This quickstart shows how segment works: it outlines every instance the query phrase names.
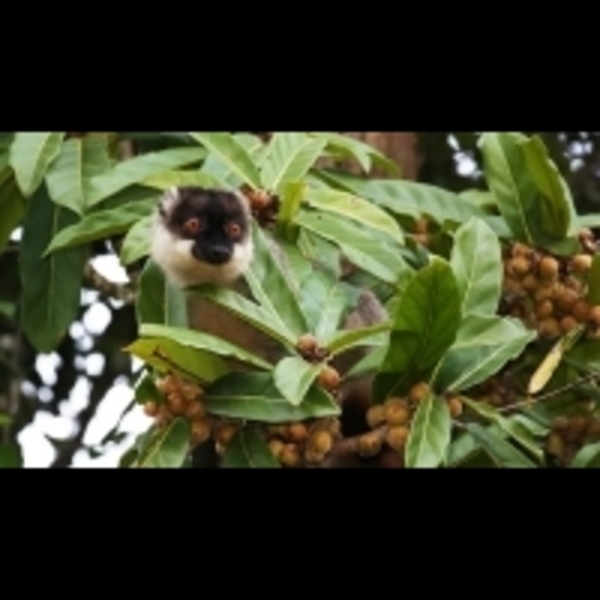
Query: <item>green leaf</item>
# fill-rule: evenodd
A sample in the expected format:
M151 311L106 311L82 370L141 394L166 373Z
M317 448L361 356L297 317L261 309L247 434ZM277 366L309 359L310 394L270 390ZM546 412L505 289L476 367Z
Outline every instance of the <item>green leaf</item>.
M201 161L206 155L205 149L194 147L185 147L183 148L173 148L158 152L153 152L139 156L120 162L108 171L91 179L89 184L88 209L130 186L141 183L153 175Z
M308 330L308 326L298 302L297 294L294 290L294 282L286 273L285 265L281 263L284 259L274 240L270 239L253 221L252 226L252 236L254 247L254 259L245 275L246 280L254 297L260 304L263 309L269 312L269 320L276 323L279 330L286 333L286 338L292 342Z
M0 184L0 253L5 249L10 239L11 234L20 224L27 211L28 203L19 189L13 173L11 172L9 177Z
M463 426L494 461L498 466L506 468L535 468L536 464L528 458L500 435L476 423L468 423Z
M54 202L79 214L83 215L87 207L87 199L90 194L90 179L107 171L110 167L110 160L108 154L108 143L105 136L99 135L87 135L83 138L73 138L64 142L56 159L52 164L46 175L46 181L50 196Z
M350 219L356 221L361 225L389 236L400 244L404 244L404 235L394 218L375 204L350 193L336 190L323 190L309 189L305 194L304 201L313 208L340 216L344 219Z
M228 445L223 457L222 466L225 468L280 468L280 465L271 452L267 444L254 429L250 427L246 427L235 435Z
M388 336L388 341L383 345L375 348L371 350L347 372L346 377L349 378L357 378L371 375L377 372L380 368L387 354L389 346L389 333Z
M579 450L573 459L570 466L572 468L600 468L600 443L593 443L595 444L590 444L583 447Z
M457 439L452 442L448 448L445 461L446 467L457 467L466 462L475 455L482 452L480 447L470 433L464 431Z
M274 322L272 314L269 310L248 299L243 295L226 288L206 284L190 287L189 291L227 310L236 316L285 345L295 347L297 337L290 332L287 326L283 326L279 320Z
M17 132L9 149L9 162L15 173L18 185L24 196L29 197L36 191L42 182L48 168L59 153L65 134L64 132L42 132L38 133L28 132Z
M150 214L137 221L129 230L125 236L121 247L120 260L123 265L130 265L150 254L150 244L154 215Z
M332 215L302 210L295 217L294 222L307 230L336 244L349 261L387 283L396 284L410 273L410 269L400 256L399 250L394 250L394 246L385 244L381 239L354 223L337 218Z
M325 339L325 345L330 352L334 356L353 348L360 346L384 346L387 341L390 328L390 324L387 322L357 329L345 330L337 332L333 335Z
M273 373L274 382L277 388L288 402L294 406L299 406L303 401L309 389L312 385L323 367L320 364L314 365L299 357L284 357L276 366Z
M152 213L157 203L157 198L153 196L140 201L131 202L118 207L92 212L71 226L62 228L53 239L45 254L50 254L58 250L90 243L95 240L103 239L126 232L131 227L139 221Z
M435 384L438 389L455 392L466 390L486 380L496 373L510 361L518 357L532 341L536 339L536 333L528 329L517 319L492 316L471 315L461 324L454 343L445 354L436 369Z
M420 402L412 422L410 433L406 447L406 467L411 468L434 468L440 466L444 459L451 440L452 423L447 401L430 393L427 397Z
M270 373L236 372L223 377L205 389L204 404L208 413L223 417L269 423L286 423L316 418L335 417L341 414L340 409L331 396L316 384L311 386L300 405L291 405L277 388Z
M192 379L201 383L211 383L226 374L228 370L222 359L211 351L197 349L164 337L141 337L122 350L134 355L147 364L163 372L174 372L183 377Z
M187 298L185 292L172 284L166 279L161 269L153 261L149 260L144 268L139 281L139 288L136 297L136 310L138 323L155 323L175 326L188 327Z
M189 451L189 446L191 438L191 426L189 420L181 418L176 418L161 431L159 431L151 441L147 450L132 466L140 468L181 468Z
M260 175L252 158L246 149L231 135L227 133L190 133L190 135L218 157L229 169L245 183L255 189L259 189L261 185Z
M149 177L140 182L142 185L159 189L165 191L173 187L188 186L197 186L205 188L219 188L223 187L223 182L209 173L197 170L169 170L171 171L160 172Z
M162 338L171 340L181 346L193 349L210 352L217 355L227 357L232 357L247 364L252 365L261 369L271 370L272 366L252 353L222 339L204 332L195 331L185 327L166 326L159 324L144 323L140 327L140 335L145 337L154 338Z
M595 254L593 258L591 267L588 278L588 288L586 296L586 299L589 304L593 306L600 305L600 254Z
M540 462L543 462L544 456L543 450L539 446L535 439L517 422L508 419L503 416L492 406L482 401L474 401L461 395L461 401L479 415L497 425L499 429L503 431L527 450Z
M587 214L585 215L579 215L578 220L581 228L596 228L600 227L600 214Z
M406 393L416 382L428 381L437 363L454 341L460 322L460 298L455 277L448 263L442 259L435 257L428 266L417 272L407 286L402 295L392 322L392 328L389 347L373 386L375 400L380 402L390 395Z
M550 157L547 149L540 136L534 136L530 139L521 142L520 146L525 158L529 173L538 189L542 195L541 202L544 231L551 238L564 239L567 235L576 236L579 229L577 215L569 188L554 162Z
M397 164L368 144L348 136L335 133L316 132L316 133L311 132L310 135L317 138L325 139L327 142L326 150L331 151L346 157L354 158L359 164L365 172L369 172L373 163L393 174L400 175L400 170Z
M294 218L301 206L306 189L306 184L303 182L290 182L285 185L280 199L281 201L277 216L277 232L287 239L294 240L293 234L294 228L292 224Z
M458 195L441 188L426 184L400 180L393 180L365 179L345 174L337 173L325 170L319 170L318 175L334 186L349 191L358 196L372 201L379 206L388 210L395 214L419 219L423 216L427 216L441 225L448 221L461 224L474 216L486 219L486 214L478 208Z
M455 274L461 300L461 306L463 317L472 314L496 314L501 294L503 277L503 267L500 243L494 233L486 223L480 219L471 218L456 231L450 262Z
M494 195L490 191L477 189L469 189L459 193L460 197L468 201L480 209L487 212L489 210L498 208Z
M51 239L60 229L67 227L77 219L76 215L70 211L53 203L49 197L45 185L39 187L31 200L32 207L28 212L23 225L23 235L19 251L20 273L22 285L22 325L28 339L39 352L50 352L56 348L77 316L79 310L85 255L83 247L58 251L50 256L43 257L43 253Z
M143 404L147 402L153 401L159 404L163 404L165 400L163 395L157 387L153 378L149 373L145 371L136 383L134 399L136 403Z
M312 139L304 133L275 133L267 145L260 175L263 188L279 195L283 192L287 183L301 180L320 156L327 142L321 139Z
M8 444L0 444L0 468L23 468L23 458L20 446L15 443Z

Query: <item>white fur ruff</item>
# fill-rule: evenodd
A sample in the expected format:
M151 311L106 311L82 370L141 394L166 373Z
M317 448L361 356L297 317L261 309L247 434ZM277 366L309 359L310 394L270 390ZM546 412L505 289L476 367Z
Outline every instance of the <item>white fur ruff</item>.
M184 287L206 283L218 285L226 285L234 281L246 272L250 265L253 255L253 246L251 236L244 243L235 245L233 256L230 261L222 265L216 266L200 261L193 256L192 251L193 242L189 240L184 240L177 237L166 228L161 222L161 217L156 213L152 234L150 253L151 258L163 271L170 280L179 287Z

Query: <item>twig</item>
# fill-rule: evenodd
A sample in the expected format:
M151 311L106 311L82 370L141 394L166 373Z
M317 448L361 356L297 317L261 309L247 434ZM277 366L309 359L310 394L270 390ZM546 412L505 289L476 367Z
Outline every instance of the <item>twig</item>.
M135 300L135 292L129 284L120 284L110 281L104 277L88 262L84 268L84 276L89 284L103 295L119 300L127 304L132 304Z
M328 458L340 458L358 454L360 454L360 445L359 440L367 434L376 434L382 446L390 426L385 425L364 433L351 437L342 439L334 443L333 447L328 455Z

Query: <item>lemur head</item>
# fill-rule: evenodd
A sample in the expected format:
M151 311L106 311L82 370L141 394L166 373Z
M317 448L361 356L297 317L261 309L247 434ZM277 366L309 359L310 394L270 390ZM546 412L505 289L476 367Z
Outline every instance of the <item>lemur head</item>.
M156 211L151 243L151 258L173 282L182 287L205 283L225 285L233 282L247 270L253 257L253 248L251 230L251 214L247 200L238 192L203 188L194 186L184 186L168 190L160 199Z

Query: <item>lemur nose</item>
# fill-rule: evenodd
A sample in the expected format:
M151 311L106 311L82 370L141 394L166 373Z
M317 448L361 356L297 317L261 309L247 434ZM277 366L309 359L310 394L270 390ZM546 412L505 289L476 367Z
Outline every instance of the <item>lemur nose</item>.
M209 250L210 259L215 262L220 263L227 261L230 257L231 253L230 249L225 246L214 246Z

